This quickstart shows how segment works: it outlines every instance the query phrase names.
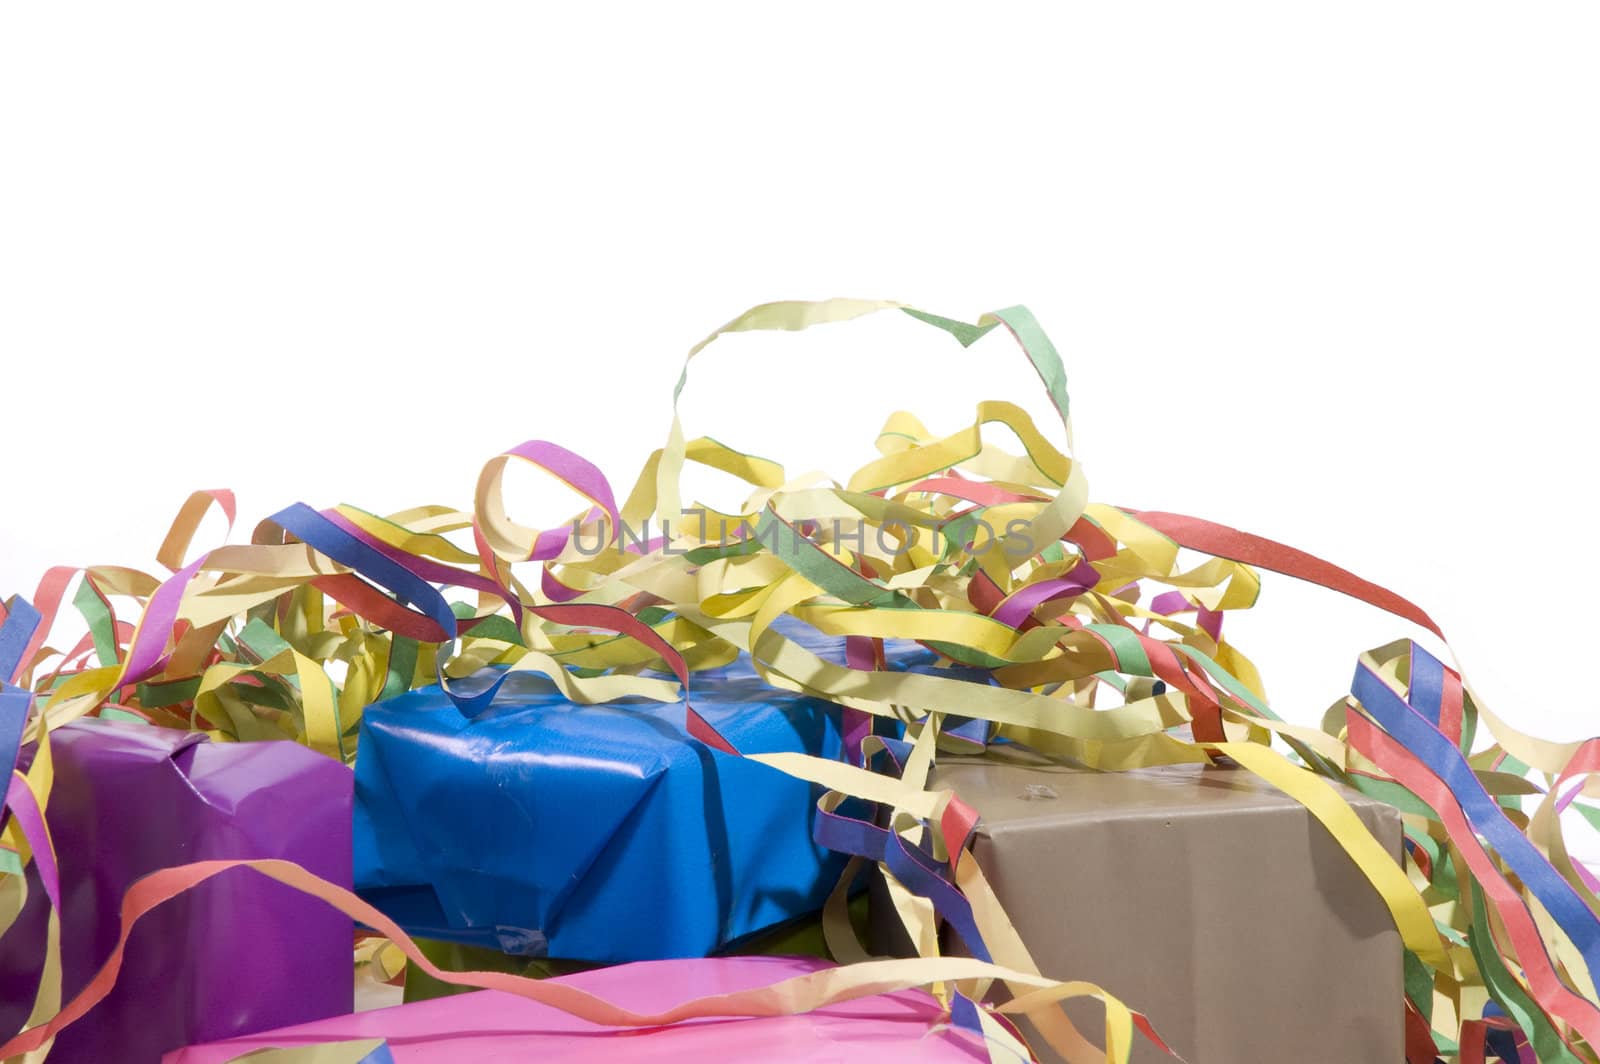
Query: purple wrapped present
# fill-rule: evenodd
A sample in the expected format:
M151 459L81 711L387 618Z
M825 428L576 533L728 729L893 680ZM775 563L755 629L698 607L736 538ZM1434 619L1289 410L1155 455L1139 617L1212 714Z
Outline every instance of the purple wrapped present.
M136 879L163 867L209 859L284 858L338 885L351 883L351 770L333 760L290 742L210 743L204 735L135 724L87 720L60 727L50 735L56 771L47 815L61 869L63 1000L68 1000L92 978L117 942L121 896ZM149 913L132 932L120 977L109 997L58 1036L50 1060L150 1062L181 1046L347 1013L353 1006L352 921L320 902L245 869L233 869ZM28 903L0 947L0 1042L23 1025L35 996L44 950L47 902L32 867Z

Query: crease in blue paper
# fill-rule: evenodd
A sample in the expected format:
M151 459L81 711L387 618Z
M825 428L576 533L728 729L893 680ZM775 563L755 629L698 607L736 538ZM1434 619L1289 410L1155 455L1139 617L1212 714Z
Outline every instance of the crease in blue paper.
M846 861L811 838L820 789L752 761L715 753L687 737L684 706L635 699L594 706L573 706L537 676L514 674L487 708L468 720L435 685L370 706L363 717L356 771L354 854L356 891L415 935L495 948L506 952L608 963L709 955L732 941L821 908ZM698 712L743 752L801 752L831 758L840 757L839 706L767 686L743 657L727 666L692 675L691 698ZM830 661L844 663L844 642L786 622L784 633ZM911 643L888 651L890 669L929 668L937 656Z

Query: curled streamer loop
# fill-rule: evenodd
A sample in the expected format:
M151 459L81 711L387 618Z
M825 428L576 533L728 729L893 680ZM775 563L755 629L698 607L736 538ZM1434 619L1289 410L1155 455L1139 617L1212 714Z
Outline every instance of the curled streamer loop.
M606 519L605 545L615 543L621 527L621 520L609 483L597 467L572 451L553 443L534 440L525 442L489 460L480 474L476 491L474 516L485 541L501 558L511 561L548 561L560 556L570 541L574 529L569 526L540 531L517 524L507 516L502 494L504 472L511 458L519 459L547 472L587 500L592 505L591 516L597 512Z

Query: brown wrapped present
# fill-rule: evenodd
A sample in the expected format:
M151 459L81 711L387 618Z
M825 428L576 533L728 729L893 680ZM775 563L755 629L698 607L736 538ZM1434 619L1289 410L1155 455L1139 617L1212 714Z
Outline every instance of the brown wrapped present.
M1091 980L1146 1014L1161 1035L1191 1064L1234 1064L1403 1060L1403 965L1400 938L1379 895L1324 827L1299 804L1243 770L1187 765L1104 773L988 761L939 764L933 785L952 788L982 814L973 852L1042 971L1052 977ZM1371 832L1398 857L1401 845L1400 814L1390 807L1346 789L1342 792ZM905 937L887 903L874 905L873 945L882 952L904 953ZM1086 1032L1098 1030L1097 1005L1075 1002L1068 1011ZM1140 1039L1132 1057L1139 1064L1170 1059ZM1030 1033L1044 1060L1057 1059Z

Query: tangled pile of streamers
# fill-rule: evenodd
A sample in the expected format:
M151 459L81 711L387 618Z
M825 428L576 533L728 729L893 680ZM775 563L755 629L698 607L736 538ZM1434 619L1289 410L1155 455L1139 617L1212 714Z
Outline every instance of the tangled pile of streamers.
M633 697L686 703L691 734L730 755L743 756L694 711L695 672L748 653L767 683L844 706L847 759L748 755L825 788L818 836L854 855L824 920L839 969L649 1017L508 975L483 982L610 1024L662 1023L697 1015L762 1015L913 985L933 987L958 1023L983 1033L997 1060L1028 1054L1012 1018L1023 1016L1068 1061L1126 1060L1136 1032L1160 1041L1144 1018L1095 986L1040 974L966 846L978 815L930 774L939 752L1013 741L1070 764L1110 771L1181 762L1227 762L1262 777L1306 806L1362 869L1388 906L1405 947L1407 1061L1600 1061L1600 1015L1593 975L1600 970L1600 884L1564 848L1559 815L1582 794L1599 795L1600 743L1552 744L1519 733L1491 714L1455 670L1407 639L1361 655L1352 691L1315 728L1282 721L1269 709L1256 667L1223 636L1225 614L1256 602L1261 567L1320 583L1442 636L1424 612L1398 596L1295 549L1198 519L1091 504L1081 468L1012 403L982 402L970 427L936 438L911 414L895 413L877 440L878 455L842 485L788 480L781 465L684 432L678 420L620 505L599 469L564 447L533 440L491 459L481 472L471 512L430 505L380 517L353 507L290 506L256 528L246 545L221 546L184 561L210 507L235 518L229 492L196 492L156 555L167 577L114 567L50 570L31 601L9 600L0 637L0 675L38 752L8 788L0 930L18 915L30 860L51 889L49 730L88 714L206 732L219 741L291 738L350 763L365 706L437 681L467 710L486 704L510 672L537 671L577 704ZM1054 348L1024 307L1002 310L969 325L887 302L768 303L735 319L690 351L690 359L724 332L800 329L895 308L969 345L999 326L1019 341L1067 429L1066 379ZM921 960L871 961L843 917L848 878L877 860ZM576 519L558 529L529 529L508 517L501 482L511 462L531 462L582 497ZM115 980L115 958L98 980L61 1010L59 978L43 980L30 1027L0 1049L0 1058L40 1051ZM348 893L283 862L242 862L324 898L385 935L414 964L456 984L470 979L434 968L395 925ZM707 465L749 483L749 500L731 512L681 504L679 480L685 462ZM1403 867L1361 824L1330 779L1386 801L1404 814ZM124 929L145 910L230 864L217 862L159 872L136 885L124 904ZM882 670L883 640L915 640L940 653L942 667L921 674ZM786 636L782 616L846 640L848 663L827 662ZM1058 1003L1085 994L1103 1000L1107 1023L1099 1046L1075 1029ZM90 634L63 652L46 643L72 583ZM964 937L972 959L940 957L936 930L947 921ZM842 816L847 795L875 804L865 821ZM1021 455L985 440L987 426L1009 429ZM901 722L903 743L875 734L874 717ZM995 979L1008 985L1005 1005L977 1004ZM128 600L138 605L136 624L116 612ZM1207 557L1185 569L1181 548Z

